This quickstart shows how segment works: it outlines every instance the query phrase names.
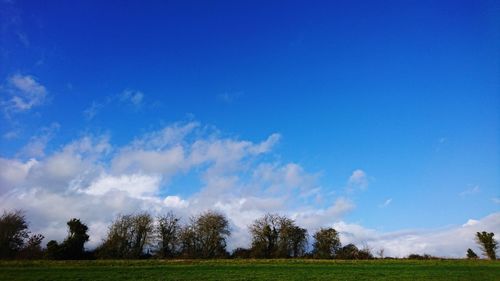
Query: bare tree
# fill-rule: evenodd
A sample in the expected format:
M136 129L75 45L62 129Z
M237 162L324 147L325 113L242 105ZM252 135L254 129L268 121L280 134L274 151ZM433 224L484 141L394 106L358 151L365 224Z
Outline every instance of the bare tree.
M385 250L384 248L380 248L376 253L377 255L380 259L384 259L385 255Z
M305 249L307 244L307 230L304 229L297 226L294 221L284 216L280 216L275 214L267 214L257 220L249 227L252 235L252 251L254 256L267 258L276 257L286 258L287 257L296 257L301 256L305 253Z
M146 213L141 213L136 215L120 215L112 224L109 229L107 237L101 246L97 250L99 257L106 258L140 258L144 253L144 249L150 243L153 236L153 220L150 214Z
M156 227L156 231L158 242L158 253L160 257L167 258L176 256L179 250L179 239L181 227L179 223L180 219L174 215L174 213L170 211L166 215L158 217L158 222Z

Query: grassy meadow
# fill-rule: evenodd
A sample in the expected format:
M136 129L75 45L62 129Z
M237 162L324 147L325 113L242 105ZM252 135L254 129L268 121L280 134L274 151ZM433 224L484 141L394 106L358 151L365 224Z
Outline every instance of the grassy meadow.
M352 261L330 260L239 260L110 260L88 261L0 261L0 280L153 280L300 280L500 280L500 262L483 260L362 260Z

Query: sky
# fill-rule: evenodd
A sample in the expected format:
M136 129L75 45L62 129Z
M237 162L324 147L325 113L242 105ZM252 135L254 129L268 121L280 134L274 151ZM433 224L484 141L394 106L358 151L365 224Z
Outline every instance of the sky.
M95 247L106 234L107 226L118 214L148 211L156 215L172 210L184 219L210 209L225 213L231 222L230 248L250 246L247 226L256 218L268 212L289 216L312 233L321 227L334 227L340 232L343 244L351 242L400 258L413 252L463 258L468 247L475 249L474 232L484 230L500 234L500 5L498 1L39 1L2 0L0 10L0 210L24 209L32 231L43 233L47 240L65 238L67 220L76 216L89 225L91 237L88 247Z

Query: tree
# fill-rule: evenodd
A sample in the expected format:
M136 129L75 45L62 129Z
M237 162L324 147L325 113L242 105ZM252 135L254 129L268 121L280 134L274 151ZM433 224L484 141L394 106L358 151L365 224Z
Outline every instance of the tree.
M166 215L158 217L158 223L156 227L156 232L158 240L157 251L158 249L158 255L163 258L168 258L176 256L179 250L180 227L179 220L172 212L168 212Z
M19 250L23 248L25 241L29 236L28 225L26 221L24 213L20 210L16 210L12 212L4 212L0 219L0 258L13 258Z
M43 254L43 250L42 249L41 244L44 238L44 236L40 234L34 234L29 236L29 238L22 249L18 253L17 257L23 259L38 259L42 258Z
M200 244L200 253L202 258L207 258L224 257L228 255L227 250L226 252L227 239L230 235L229 222L227 218L223 214L213 211L208 211L203 213L196 218L196 228L197 240Z
M307 231L304 229L297 226L294 221L286 217L275 214L267 214L255 221L249 228L252 236L252 252L254 257L263 258L269 258L278 257L282 258L302 256L305 252L305 248L307 244Z
M153 233L153 219L150 214L146 213L141 213L133 217L133 235L131 251L131 256L135 258L141 257L144 251L145 247L149 243Z
M469 248L467 251L467 258L470 259L478 259L478 255L471 249Z
M227 239L230 235L229 222L223 214L213 211L208 211L197 216L191 218L190 223L183 228L180 235L182 252L183 256L191 258L214 258L227 257L228 255L227 250L226 252Z
M242 259L246 259L251 257L251 250L246 248L242 248L241 247L234 249L231 255L232 258Z
M45 254L48 259L62 259L62 253L61 248L57 241L53 240L50 240L47 244Z
M331 228L322 228L316 232L313 236L314 240L313 247L313 256L316 258L327 259L334 258L336 253L340 249L341 245L338 233L335 229Z
M481 232L477 232L476 237L476 241L479 245L484 255L488 257L489 259L494 260L496 259L496 251L498 248L498 243L494 238L494 233L489 233L485 231Z
M340 248L337 252L336 257L338 259L358 259L359 257L359 249L353 244L349 244L345 246Z
M40 234L30 234L24 212L19 210L9 212L4 211L4 212L0 218L0 258L40 258L42 251L40 244L44 238L44 236Z
M181 228L179 235L180 241L181 251L181 255L186 258L196 258L198 255L198 245L195 225L192 221L191 223Z
M278 244L279 229L280 217L275 214L267 214L260 218L255 220L251 226L249 226L250 232L252 236L252 252L254 257L263 258L268 258L275 257L276 255Z
M139 258L143 256L145 248L149 245L153 236L153 219L147 212L134 215L119 215L110 227L105 241L96 250L98 258Z
M279 218L278 239L278 251L277 256L284 258L293 257L297 257L301 256L305 253L305 249L307 242L307 230L297 226L294 221L284 216Z
M84 248L84 244L89 240L89 236L87 232L89 228L78 219L74 218L67 222L68 228L68 236L61 245L63 253L63 259L83 259L85 251Z

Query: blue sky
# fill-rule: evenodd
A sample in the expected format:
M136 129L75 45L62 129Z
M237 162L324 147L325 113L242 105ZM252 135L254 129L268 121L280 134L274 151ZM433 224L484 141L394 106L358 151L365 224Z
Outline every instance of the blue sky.
M185 216L210 207L221 210L234 220L235 244L246 242L243 226L236 223L271 210L289 215L312 230L319 225L334 225L357 242L367 242L401 255L421 248L391 248L384 235L416 230L424 245L432 245L426 233L460 231L466 226L478 225L500 231L500 138L500 4L495 1L294 1L85 1L4 1L0 3L0 104L2 108L0 148L0 200L3 206L26 209L34 227L60 238L60 232L47 226L51 222L63 225L66 218L55 216L54 201L64 205L77 200L88 202L104 200L116 192L123 194L123 202L106 206L107 217L85 214L85 204L62 214L86 218L97 237L118 210L134 212L153 204L157 213L172 207ZM443 249L448 255L460 255L461 245ZM277 198L286 204L272 203ZM403 235L401 244L410 238Z

